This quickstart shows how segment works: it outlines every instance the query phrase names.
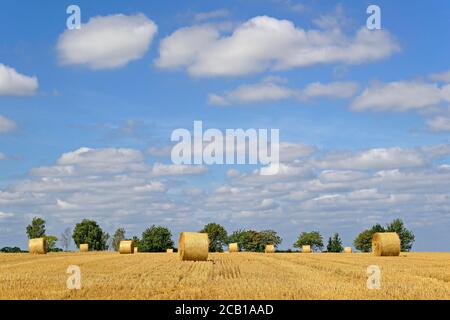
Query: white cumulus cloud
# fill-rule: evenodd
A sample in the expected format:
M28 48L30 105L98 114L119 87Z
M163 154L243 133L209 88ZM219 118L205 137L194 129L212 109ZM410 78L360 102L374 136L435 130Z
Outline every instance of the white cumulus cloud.
M428 83L421 81L399 81L387 83L375 83L364 90L361 95L355 98L350 108L355 111L363 111L367 110L376 111L393 111L402 112L412 110L418 110L437 105L446 100L450 101L450 96L447 95L446 87L441 88L436 84Z
M220 94L209 94L208 103L212 105L226 106L236 104L251 104L278 101L290 99L294 99L303 101L318 98L333 98L340 99L349 98L355 95L358 89L358 85L353 82L333 82L324 84L319 82L311 83L304 88L291 88L281 84L279 79L275 79L267 78L258 83L252 84L245 84L240 86L233 90Z
M159 53L159 57L155 62L158 67L172 69L186 69L190 75L202 77L219 76L239 76L271 70L284 70L320 64L333 63L358 64L375 61L388 57L401 49L388 31L380 30L372 32L363 27L352 37L346 35L338 28L324 30L316 29L307 30L297 27L290 20L282 20L266 16L257 16L237 26L231 33L223 34L218 26L208 25L197 25L179 29L161 41Z
M80 30L66 30L59 38L57 45L57 49L60 61L63 65L84 65L92 69L111 69L124 66L131 61L142 58L147 51L158 28L154 22L142 14L128 16L121 14L116 15L104 16L98 16L90 19L88 23L82 25Z
M0 96L30 96L35 94L38 88L38 80L36 76L29 76L19 73L15 69L0 63Z

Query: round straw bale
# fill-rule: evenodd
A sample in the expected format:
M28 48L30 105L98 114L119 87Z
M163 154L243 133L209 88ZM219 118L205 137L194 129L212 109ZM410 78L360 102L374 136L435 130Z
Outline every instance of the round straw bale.
M352 253L352 247L345 247L344 249L344 253Z
M80 252L88 252L89 250L89 244L80 244Z
M229 246L229 252L231 253L235 252L239 252L239 248L238 243L230 243Z
M303 245L302 248L302 253L310 253L312 252L311 247L310 245Z
M138 253L139 252L138 247L135 246L134 249L134 253Z
M47 252L47 250L45 238L36 238L34 239L30 239L29 242L29 253L34 254L46 254Z
M206 261L208 257L209 249L209 241L207 233L183 232L180 235L179 242L178 253L181 260L186 261Z
M173 249L167 249L166 252L170 254L173 254L174 250L173 252Z
M124 241L120 241L119 248L119 253L122 254L133 254L134 252L134 242L131 240L122 240Z
M265 249L265 253L275 253L275 246L273 245L266 245Z
M375 233L372 238L372 253L376 256L400 256L400 238L396 232L385 232L383 233Z

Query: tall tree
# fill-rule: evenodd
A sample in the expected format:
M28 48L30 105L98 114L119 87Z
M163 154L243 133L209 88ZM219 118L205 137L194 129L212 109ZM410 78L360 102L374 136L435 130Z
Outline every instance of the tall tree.
M107 242L109 235L103 231L96 221L92 220L85 219L78 223L74 228L72 236L75 243L79 249L80 244L86 243L89 244L90 250L107 250Z
M223 252L223 248L227 243L228 237L227 232L224 227L219 224L215 223L210 223L206 225L205 225L203 229L199 232L204 233L208 233L209 240L209 251L212 252Z
M68 251L68 247L69 248L72 235L71 230L70 228L66 228L64 232L62 233L59 241L60 241L62 246L64 250L64 251Z
M415 240L415 237L412 231L408 230L404 225L403 221L400 219L395 219L392 223L388 224L387 223L386 230L388 232L396 232L399 236L401 243L401 251L404 252L409 252L411 249Z
M172 240L172 235L169 229L165 227L153 225L149 228L145 230L142 234L141 240L139 241L138 248L140 252L163 252L167 250L165 249L173 248L174 244Z
M46 232L45 222L46 221L41 218L37 217L33 217L32 221L26 228L26 232L29 239L40 238L44 237Z
M115 251L117 251L119 250L120 242L125 239L125 233L126 233L124 228L118 228L115 232L112 238L112 246Z
M338 253L343 251L342 241L341 240L338 233L336 233L331 237L329 238L327 248L327 252L329 252Z
M294 246L300 248L304 245L310 245L312 250L315 251L321 251L324 245L323 244L323 239L319 231L313 231L311 232L303 232L299 235L297 240Z

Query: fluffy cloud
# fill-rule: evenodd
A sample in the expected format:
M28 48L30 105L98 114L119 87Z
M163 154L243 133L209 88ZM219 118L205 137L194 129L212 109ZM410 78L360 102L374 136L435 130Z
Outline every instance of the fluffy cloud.
M0 116L0 134L14 130L17 126L15 122L1 115Z
M58 163L60 165L72 165L76 164L80 165L97 166L109 166L119 164L142 162L143 158L143 154L139 151L132 149L119 149L115 148L99 149L92 149L84 147L72 152L65 153L59 158Z
M66 30L59 38L57 45L57 50L61 63L67 65L85 65L92 69L109 69L121 67L127 64L131 61L141 58L146 53L153 38L157 31L157 27L155 23L144 15L140 14L129 16L118 14L119 15L101 16L91 18L88 23L82 25L80 30Z
M450 100L449 89L449 85L441 88L436 84L432 84L421 81L397 81L399 82L381 83L376 83L365 89L352 103L351 109L355 111L363 111L367 110L378 111L395 111L402 112L412 110L417 110L437 105L442 102Z
M322 168L345 169L363 169L361 170L375 169L380 170L380 169L403 168L416 167L425 165L427 162L426 156L417 150L412 150L395 147L396 148L383 148L371 149L359 152L341 152L331 153L317 160L317 165Z
M175 69L179 68L186 69L189 74L200 77L211 76L238 76L262 72L269 70L282 70L326 63L339 63L354 64L365 63L386 58L399 50L399 45L387 31L370 32L367 28L361 28L354 37L348 37L338 28L323 30L306 30L295 26L291 21L278 19L266 16L257 16L239 25L229 34L222 34L218 27L210 25L198 25L179 29L161 41L159 52L160 56L155 62L159 68Z
M211 94L208 100L209 104L224 106L235 104L246 104L277 101L289 99L295 99L304 101L309 99L325 97L326 98L349 98L355 95L358 89L358 85L353 82L335 82L324 84L318 82L309 84L303 89L297 89L289 88L279 83L279 79L271 79L269 78L255 84L242 85L234 90L225 93L221 95L217 94Z
M38 87L38 80L36 76L28 76L21 74L14 69L5 65L0 63L0 96L29 96L34 95Z

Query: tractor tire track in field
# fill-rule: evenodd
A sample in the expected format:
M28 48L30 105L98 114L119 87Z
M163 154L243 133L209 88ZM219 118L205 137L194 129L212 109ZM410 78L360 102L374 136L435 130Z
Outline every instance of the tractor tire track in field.
M241 274L241 271L239 265L235 264L231 259L224 259L222 260L217 260L217 261L214 267L214 279L223 279L230 280L239 278Z

